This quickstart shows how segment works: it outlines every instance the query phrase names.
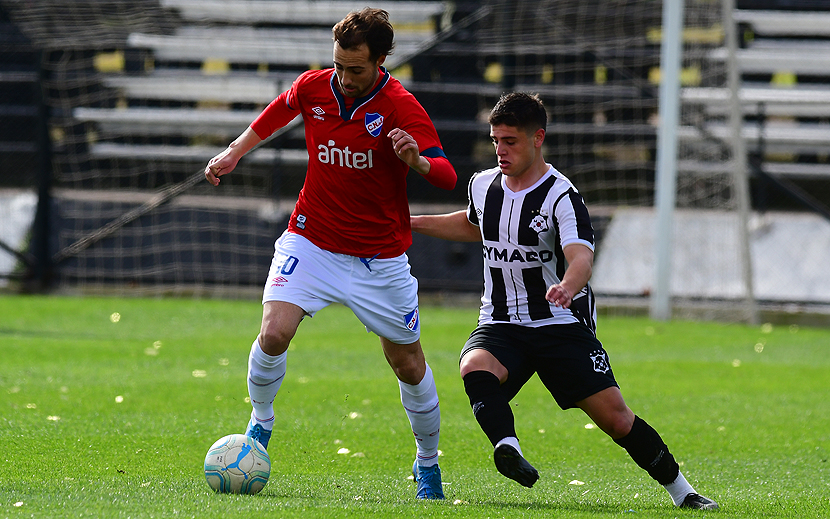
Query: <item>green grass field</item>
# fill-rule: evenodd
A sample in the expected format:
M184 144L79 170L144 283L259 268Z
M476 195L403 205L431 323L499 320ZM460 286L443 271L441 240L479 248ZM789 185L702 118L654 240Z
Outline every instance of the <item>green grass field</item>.
M598 335L605 345L629 406L659 430L695 488L722 504L717 513L676 510L663 491L578 410L561 411L535 378L513 402L524 452L543 476L532 490L499 476L493 465L490 446L471 414L457 370L457 354L476 320L476 309L422 308L422 341L438 385L442 411L441 462L447 499L442 502L416 502L410 473L415 443L399 401L398 387L374 336L367 333L347 309L332 306L303 323L291 347L286 378L275 404L278 420L269 451L273 462L271 481L258 496L216 495L207 487L201 468L207 448L219 437L243 430L249 415L245 377L248 350L260 324L259 302L0 296L0 517L199 517L543 517L576 518L639 517L830 518L830 329L732 325L692 322L657 323L641 318L601 318Z

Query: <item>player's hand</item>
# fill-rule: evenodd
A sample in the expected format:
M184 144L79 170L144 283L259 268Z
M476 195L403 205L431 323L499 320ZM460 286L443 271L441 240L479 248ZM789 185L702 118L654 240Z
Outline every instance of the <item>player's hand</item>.
M417 169L420 163L420 157L418 144L412 136L405 131L399 128L395 128L388 133L388 137L391 139L394 151L399 158L411 167Z
M572 304L573 297L567 289L560 284L555 284L549 288L546 294L546 299L557 307L568 308Z
M212 158L208 163L205 169L205 177L213 186L218 186L220 182L219 177L228 173L229 173L235 169L239 159L232 154L232 149L229 147L221 153Z

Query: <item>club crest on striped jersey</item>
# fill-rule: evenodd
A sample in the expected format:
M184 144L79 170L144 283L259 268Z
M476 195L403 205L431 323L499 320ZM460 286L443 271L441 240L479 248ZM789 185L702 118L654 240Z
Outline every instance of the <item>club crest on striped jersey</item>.
M406 326L410 331L414 331L418 330L419 324L419 311L417 307L412 311L404 316L404 320L406 324Z
M381 132L384 120L383 116L377 113L365 113L364 120L365 126L369 134L373 137L378 137Z
M549 230L548 220L548 216L546 212L541 209L533 218L530 223L530 228L539 234Z

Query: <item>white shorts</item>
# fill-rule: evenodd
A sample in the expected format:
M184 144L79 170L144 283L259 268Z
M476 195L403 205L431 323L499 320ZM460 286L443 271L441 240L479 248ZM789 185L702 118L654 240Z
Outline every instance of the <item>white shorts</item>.
M340 303L351 309L367 330L398 344L410 344L420 339L417 280L410 274L410 267L406 253L394 258L384 259L361 258L327 251L318 247L303 236L285 231L275 243L275 251L263 293L263 303L270 301L288 302L299 306L310 316L332 303Z

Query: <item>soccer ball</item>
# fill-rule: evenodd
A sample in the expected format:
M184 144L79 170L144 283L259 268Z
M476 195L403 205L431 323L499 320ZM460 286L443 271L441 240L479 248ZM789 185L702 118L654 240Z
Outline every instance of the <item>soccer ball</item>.
M210 447L205 458L204 469L206 479L209 486L218 493L255 494L262 490L270 478L271 463L267 451L255 440L243 434L231 434L218 440Z

